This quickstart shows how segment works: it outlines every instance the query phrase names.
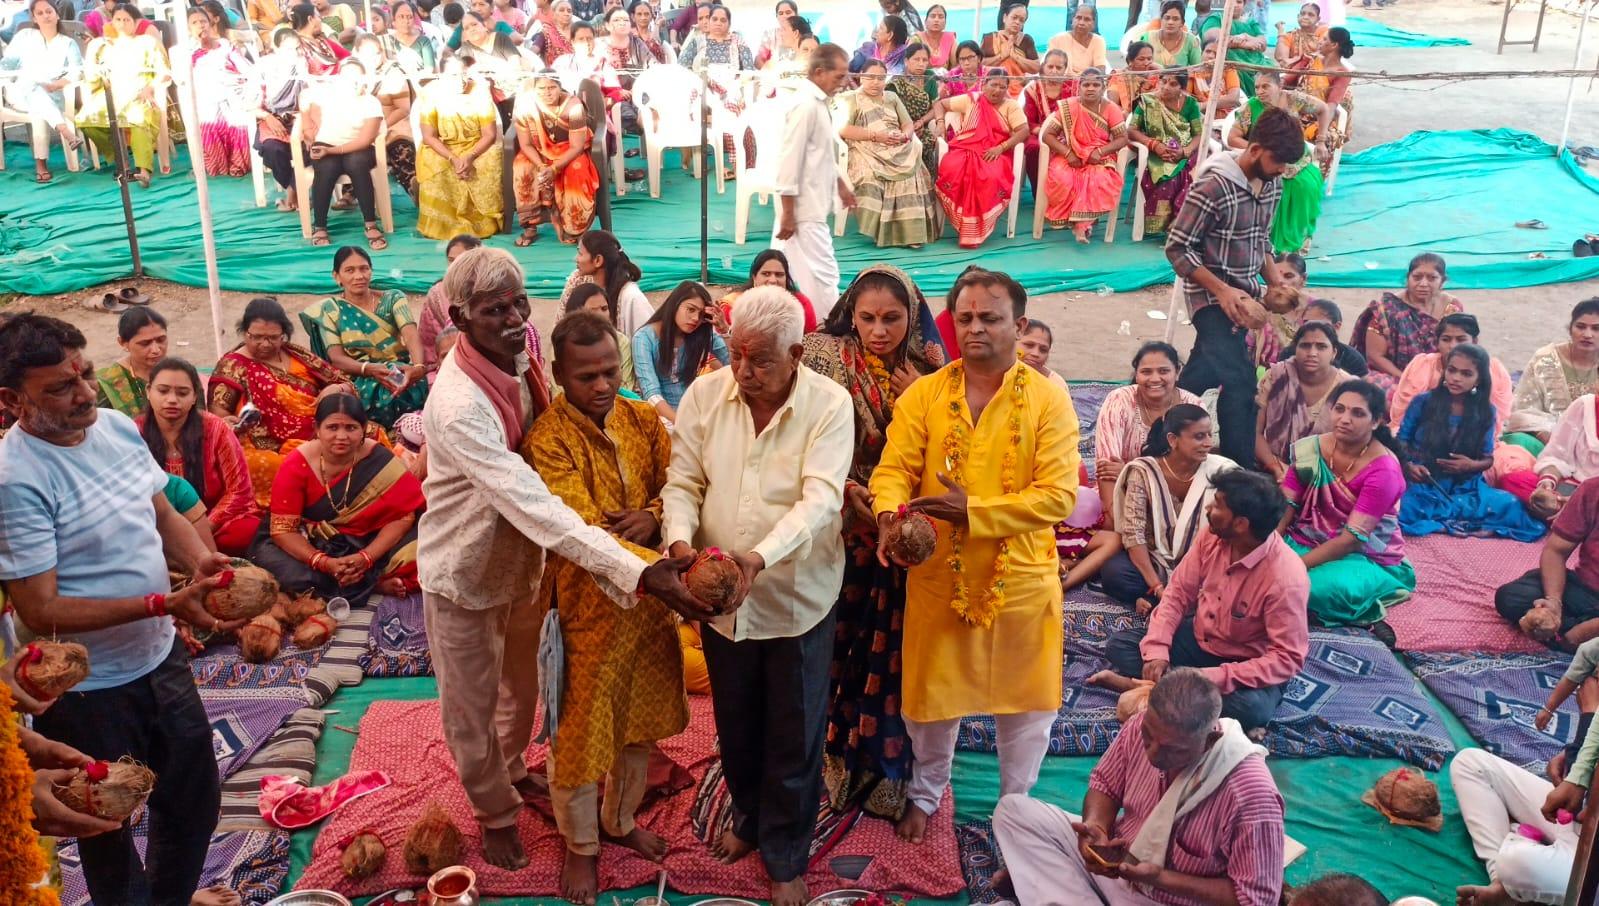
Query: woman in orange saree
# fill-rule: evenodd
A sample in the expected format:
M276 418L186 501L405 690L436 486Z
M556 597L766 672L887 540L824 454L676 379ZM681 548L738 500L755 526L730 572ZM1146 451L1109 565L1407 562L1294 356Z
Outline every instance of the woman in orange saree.
M592 223L596 215L596 194L601 186L598 172L588 153L591 138L583 105L578 99L566 93L552 76L537 78L534 91L518 94L512 117L517 133L518 150L513 162L515 197L523 232L514 244L525 247L534 241L539 223L551 222L561 243L572 244Z
M990 69L979 94L943 98L935 104L935 117L949 111L961 115L962 121L940 162L935 191L948 221L955 226L961 248L976 248L991 234L1008 205L1014 181L1012 149L1025 140L1028 130L1024 112L1008 95L1008 79L1004 70Z
M1118 164L1118 153L1128 142L1122 110L1104 97L1105 77L1098 69L1090 67L1080 76L1078 97L1063 99L1043 125L1041 141L1052 150L1045 185L1048 202L1046 214L1052 228L1058 229L1070 224L1079 243L1087 243L1094 222L1112 211L1123 190L1124 176Z

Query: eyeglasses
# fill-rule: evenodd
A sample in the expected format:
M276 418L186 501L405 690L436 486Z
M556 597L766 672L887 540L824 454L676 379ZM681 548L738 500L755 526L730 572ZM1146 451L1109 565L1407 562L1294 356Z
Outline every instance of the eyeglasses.
M259 343L265 343L280 342L284 340L284 335L281 333L270 335L263 335L247 333L244 336L246 340Z

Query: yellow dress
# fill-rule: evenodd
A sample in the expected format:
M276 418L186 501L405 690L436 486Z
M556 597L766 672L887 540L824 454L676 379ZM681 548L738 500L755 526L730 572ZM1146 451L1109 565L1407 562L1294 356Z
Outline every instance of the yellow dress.
M569 561L551 554L539 590L540 609L558 606L565 653L565 683L560 725L553 751L555 785L571 790L604 777L625 745L651 742L677 735L688 722L683 660L674 613L656 598L645 597L625 610L600 589L588 572ZM556 495L590 524L602 525L604 512L648 508L661 518L660 490L665 483L671 440L652 406L618 397L603 434L594 423L559 395L524 438L520 451ZM660 556L654 551L623 541L623 545L651 563Z
M1008 538L1008 565L999 611L988 628L968 624L952 607L952 525L937 520L938 544L931 559L909 571L903 643L903 714L925 723L979 713L1005 714L1059 709L1062 695L1062 597L1053 527L1073 511L1078 487L1079 424L1068 393L1019 362L1007 373L1004 384L972 427L960 361L914 383L896 403L883 454L869 482L878 512L892 512L915 497L945 493L938 473L949 472L948 439L962 426L970 439L965 466L951 476L967 491L969 528L960 560L969 603L979 604L992 584L1001 541ZM1020 369L1025 371L1020 391L1015 389Z
M460 180L449 160L426 145L417 135L416 169L418 200L418 232L430 238L445 240L466 232L483 238L497 233L503 224L504 202L502 191L503 145L497 141L474 163L475 175L471 180ZM459 156L471 152L486 132L496 129L499 115L486 85L478 85L464 95L445 79L423 88L418 99L420 125L433 128L441 142Z

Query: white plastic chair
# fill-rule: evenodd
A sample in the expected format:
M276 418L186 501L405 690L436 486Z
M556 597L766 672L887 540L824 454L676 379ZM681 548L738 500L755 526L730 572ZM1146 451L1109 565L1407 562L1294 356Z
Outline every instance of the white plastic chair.
M1213 134L1209 137L1210 145L1210 153L1220 153L1228 150L1228 138L1236 121L1237 109L1229 112L1225 117L1218 121L1213 121Z
M302 127L304 112L302 107L301 115L296 118L289 143L295 176L295 187L303 238L309 239L312 234L311 211L311 186L314 175L302 153ZM394 234L391 191L386 158L386 126L380 121L378 133L374 141L376 161L371 171L375 196L375 207L384 234Z
M1334 185L1341 162L1344 147L1340 147L1333 151L1325 182L1325 197L1333 196ZM1335 127L1338 133L1344 137L1347 143L1348 135L1348 111L1341 106L1335 106Z
M755 159L753 163L745 160L745 150L741 141L736 141L734 146L735 170L737 176L735 192L735 244L743 245L746 240L751 199L758 195L764 205L774 193L777 171L782 154L782 140L787 111L784 106L775 104L761 104L747 109L746 116L739 119L740 133L746 126L753 133L755 148Z
M1013 179L1009 201L1006 238L1014 238L1018 216L1020 192L1025 168L1025 142L1018 142L1013 149ZM948 146L944 134L951 132L958 132L961 124L959 115L952 112L946 115L945 122L946 128L938 138L939 156L940 162L948 154ZM936 181L938 174L934 173L932 177Z
M32 152L35 159L48 159L51 137L60 135L52 128L42 119L9 105L12 97L7 95L18 85L13 78L0 77L0 116L0 171L5 171L4 152L5 130L8 126L24 125L29 129ZM67 123L73 124L75 93L74 87L70 85L63 92L64 101L63 114ZM63 144L63 151L68 170L74 172L81 170L78 153Z
M698 178L703 171L701 121L703 106L703 85L697 75L678 65L656 65L640 74L634 82L633 95L641 120L644 137L651 198L659 198L663 152L670 147L685 152L694 151L696 160L695 174ZM725 191L720 161L715 171L719 192ZM718 158L721 154L719 141L716 145Z
M1144 223L1145 201L1139 185L1148 163L1148 149L1141 145L1128 145L1118 152L1117 169L1124 175L1135 154L1137 166L1134 175L1133 241L1138 242L1144 238ZM1033 237L1041 240L1049 202L1047 176L1052 151L1047 144L1041 141L1038 160L1038 168L1035 178L1035 203L1033 223ZM1106 220L1104 240L1107 244L1113 241L1122 202L1119 194Z

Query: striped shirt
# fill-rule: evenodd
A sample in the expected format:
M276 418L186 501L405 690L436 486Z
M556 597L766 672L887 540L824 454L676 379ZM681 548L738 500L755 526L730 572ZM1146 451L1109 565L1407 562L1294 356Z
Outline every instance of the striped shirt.
M1199 806L1176 820L1167 854L1166 869L1205 878L1226 877L1231 880L1240 906L1277 906L1281 895L1284 867L1283 803L1262 757L1251 754L1233 770L1223 785ZM1088 786L1120 804L1120 813L1110 837L1132 841L1168 787L1168 776L1150 763L1142 748L1142 713L1129 721L1091 773ZM1156 902L1176 906L1203 906L1202 901L1152 889L1146 893Z
M1223 282L1259 298L1262 294L1261 271L1271 250L1271 227L1282 191L1282 180L1276 177L1253 186L1238 164L1239 151L1215 154L1201 166L1184 203L1171 224L1165 251L1179 278L1191 315L1216 300L1189 275L1202 266Z

